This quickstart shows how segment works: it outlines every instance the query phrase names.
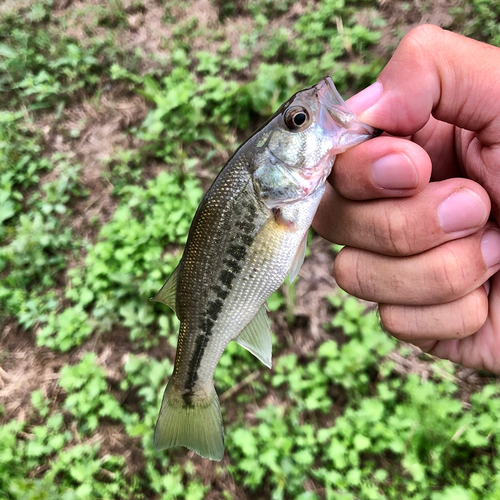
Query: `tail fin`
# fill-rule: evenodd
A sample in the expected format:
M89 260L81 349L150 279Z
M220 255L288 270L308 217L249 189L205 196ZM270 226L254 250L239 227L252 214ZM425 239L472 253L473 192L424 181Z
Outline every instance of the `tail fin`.
M171 379L166 387L154 435L154 447L158 450L181 445L193 450L202 457L220 461L224 453L224 437L218 397L212 384L210 392L206 394L194 393L191 404L186 404L180 393L174 386Z

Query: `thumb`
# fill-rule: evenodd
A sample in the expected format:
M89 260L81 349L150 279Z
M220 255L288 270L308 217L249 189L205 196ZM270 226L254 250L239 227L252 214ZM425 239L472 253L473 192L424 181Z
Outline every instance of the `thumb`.
M348 104L359 116L361 120L394 135L412 135L426 124L431 114L438 119L475 132L477 137L485 147L500 142L500 88L497 84L500 79L500 49L430 25L421 25L409 32L403 39L389 62L375 83L352 98Z

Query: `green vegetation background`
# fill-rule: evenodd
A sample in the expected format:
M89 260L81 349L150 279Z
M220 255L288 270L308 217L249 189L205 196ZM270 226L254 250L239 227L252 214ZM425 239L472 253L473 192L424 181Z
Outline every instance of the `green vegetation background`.
M220 464L209 462L182 448L154 453L152 435L162 393L172 367L178 323L165 306L148 302L175 266L203 191L234 150L288 95L330 73L342 94L349 95L372 82L407 29L426 19L500 46L500 7L492 0L467 2L414 2L251 0L247 2L155 0L5 0L0 7L0 433L0 498L8 500L63 499L225 499L370 500L395 499L467 500L500 498L500 386L495 378L436 361L394 341L381 331L375 313L336 290L320 295L328 317L319 334L306 339L308 317L295 315L296 290L286 286L269 300L275 329L273 370L268 370L234 342L226 349L216 373L216 386L221 397L226 434L226 456Z

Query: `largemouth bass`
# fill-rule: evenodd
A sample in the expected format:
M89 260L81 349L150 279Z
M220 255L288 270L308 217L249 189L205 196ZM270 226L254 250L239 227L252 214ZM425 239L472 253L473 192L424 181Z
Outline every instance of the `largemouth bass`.
M304 258L308 230L325 189L325 181L331 171L336 155L379 134L373 128L358 121L337 91L330 77L326 77L314 86L296 93L256 132L240 147L222 170L202 200L193 220L184 252L177 268L154 298L172 307L180 321L180 330L173 374L166 387L155 431L154 442L156 450L182 445L209 459L221 461L224 451L223 428L218 399L213 382L213 374L221 355L230 341L234 340L261 360L266 366L271 367L271 346L270 327L266 312L266 300L284 281L289 274L291 281L296 277Z

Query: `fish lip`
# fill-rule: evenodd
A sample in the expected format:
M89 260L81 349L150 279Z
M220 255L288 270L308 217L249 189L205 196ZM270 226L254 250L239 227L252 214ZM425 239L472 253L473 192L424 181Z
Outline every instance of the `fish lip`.
M326 85L333 93L334 94L339 96L342 101L344 101L343 100L337 90L334 83L332 77L329 75L327 75L321 79L315 86L318 90L322 90L322 88Z
M347 147L351 147L372 138L379 136L382 131L362 122L358 120L356 116L349 108L337 90L330 76L325 76L315 87L320 104L326 108L328 116L338 128L335 133L338 134L339 144L343 144ZM333 131L332 124L325 123L325 118L323 118L323 127L327 130Z
M336 88L331 77L326 75L316 86L317 96L320 104L326 108L330 116L337 125L343 128L347 128L352 121L356 119L356 115L349 109L342 97Z

